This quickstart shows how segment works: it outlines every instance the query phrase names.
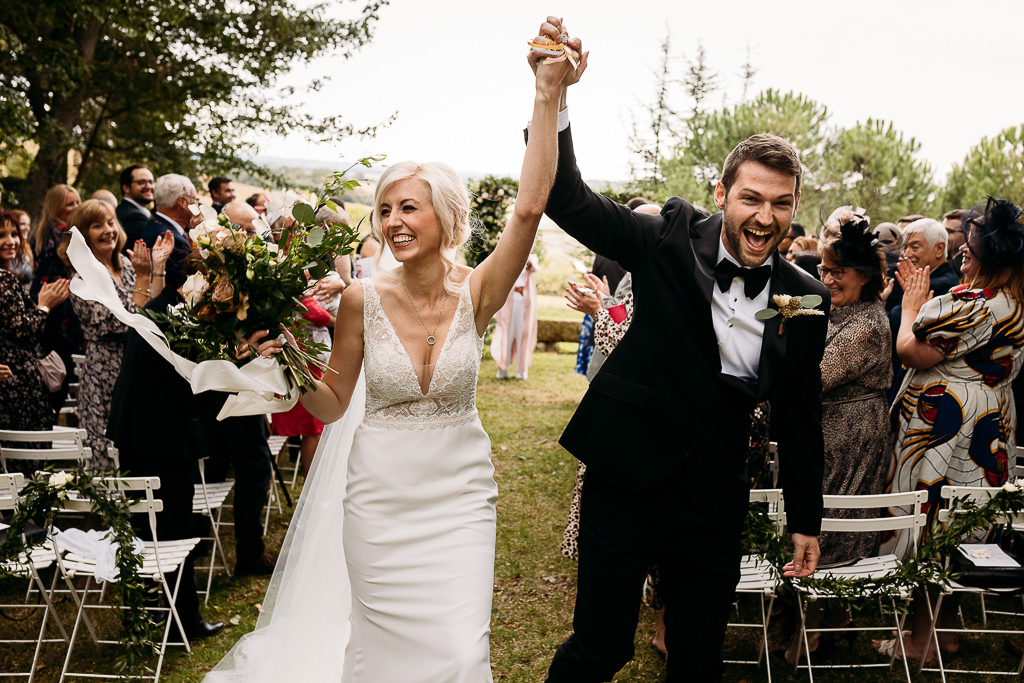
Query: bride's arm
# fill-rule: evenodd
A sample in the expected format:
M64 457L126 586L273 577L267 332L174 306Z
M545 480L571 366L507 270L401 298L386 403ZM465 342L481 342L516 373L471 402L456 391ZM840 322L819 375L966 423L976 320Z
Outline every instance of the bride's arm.
M301 397L301 403L313 416L325 424L333 422L340 418L347 410L360 370L363 357L363 285L357 280L342 294L337 313L333 346L328 369L322 380L317 382L317 390L308 392Z
M478 267L472 281L478 331L485 329L491 318L504 304L517 278L522 271L532 248L537 230L554 180L557 158L557 118L560 99L567 85L576 81L585 69L587 54L583 53L577 74L568 61L538 65L536 79L536 92L530 133L520 177L520 185L513 212L494 251Z

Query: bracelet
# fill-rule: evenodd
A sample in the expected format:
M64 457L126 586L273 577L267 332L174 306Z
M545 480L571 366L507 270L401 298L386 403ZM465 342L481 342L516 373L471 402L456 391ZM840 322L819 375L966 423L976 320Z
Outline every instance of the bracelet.
M37 305L37 309L44 313L44 314L49 315L51 311L51 309L47 306L42 304L38 304L40 305Z
M133 289L134 293L141 293L147 296L151 295L150 294L150 289L148 288L144 290L140 288L137 287Z
M151 278L156 277L164 277L165 273L163 272L161 272L157 273L155 272L151 274Z

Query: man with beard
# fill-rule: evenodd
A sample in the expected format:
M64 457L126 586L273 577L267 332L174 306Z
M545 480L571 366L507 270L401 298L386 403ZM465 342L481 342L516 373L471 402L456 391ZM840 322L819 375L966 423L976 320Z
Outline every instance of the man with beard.
M596 375L559 442L587 465L581 497L578 587L573 635L556 651L547 681L608 681L632 658L640 595L649 566L657 564L667 626L668 680L720 681L724 634L740 573L741 531L748 506L749 478L746 465L752 411L759 401L770 400L795 558L783 569L789 577L806 577L816 569L822 506L823 453L820 361L824 352L828 291L818 282L777 255L777 246L786 237L799 204L801 167L796 150L779 136L761 134L745 140L728 155L714 197L720 212L706 218L680 197L669 199L659 215L643 215L594 193L583 181L576 165L566 111L561 113L557 175L545 213L594 252L613 258L632 274L636 306L630 329ZM820 296L819 303L784 321L781 313L765 321L754 314L778 307L781 296ZM549 17L540 32L557 42L566 33L559 18Z

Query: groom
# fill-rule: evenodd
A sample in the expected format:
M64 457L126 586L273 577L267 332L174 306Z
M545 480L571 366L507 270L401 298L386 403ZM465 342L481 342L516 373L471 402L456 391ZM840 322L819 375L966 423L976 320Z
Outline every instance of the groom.
M748 505L749 479L746 466L752 407L759 401L770 400L772 430L778 441L782 484L795 554L786 576L806 577L816 569L822 502L823 453L820 363L825 345L826 315L801 315L781 324L781 314L762 322L754 313L774 306L772 295L820 295L819 311L828 313L829 290L777 255L776 248L785 237L799 205L801 170L798 154L787 141L772 135L754 135L736 147L727 158L714 197L720 212L707 219L678 196L667 201L660 215L642 215L592 192L583 182L576 166L567 112L562 111L557 176L545 211L559 226L595 252L614 259L632 274L636 310L629 330L594 379L559 442L588 466L582 490L578 585L573 635L558 649L551 664L548 682L606 682L631 659L641 593L648 567L658 565L667 631L668 680L720 681L724 633L740 572L741 530ZM556 39L565 32L558 18L549 17L540 32Z

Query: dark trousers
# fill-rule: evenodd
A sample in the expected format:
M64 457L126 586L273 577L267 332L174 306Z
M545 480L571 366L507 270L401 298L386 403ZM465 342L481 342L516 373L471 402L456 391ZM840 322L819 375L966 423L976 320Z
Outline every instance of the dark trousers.
M160 489L155 493L163 503L163 510L156 514L158 539L163 541L192 538L194 534L193 517L194 483L198 475L196 460L157 458L122 450L120 454L121 467L131 476L160 477ZM178 613L186 630L200 621L199 603L194 574L194 550L181 567L181 580L175 604ZM142 540L152 540L148 518L144 515L134 515L133 526ZM177 580L176 574L172 573L165 577L172 591Z
M721 655L725 630L739 577L740 529L698 529L682 509L682 476L671 477L647 491L627 491L587 470L583 484L580 513L578 586L572 636L559 647L549 668L549 683L594 683L608 681L634 656L634 640L644 581L649 567L657 563L665 612L668 659L668 681L721 681L723 668Z
M250 416L232 417L216 423L210 429L210 457L206 464L206 477L208 482L221 482L226 479L228 467L233 465L235 476L234 501L234 529L237 561L243 563L257 560L264 552L262 515L272 477L271 455L267 441L268 433L264 416Z

